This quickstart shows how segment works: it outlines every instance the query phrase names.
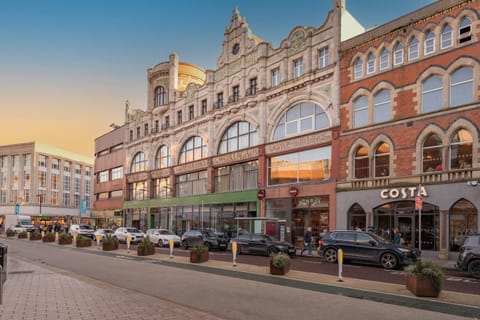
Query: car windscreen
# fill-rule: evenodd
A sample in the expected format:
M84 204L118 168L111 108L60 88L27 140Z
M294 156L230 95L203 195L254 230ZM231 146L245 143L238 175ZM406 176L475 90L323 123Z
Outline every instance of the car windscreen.
M160 230L159 233L163 235L174 235L173 233L167 230Z
M92 230L92 228L90 226L86 225L79 225L79 229L88 230Z
M134 233L140 233L140 231L138 229L134 228L127 228L127 232Z
M32 225L32 222L31 221L27 219L22 219L24 220L19 220L20 225Z
M465 239L464 244L464 245L473 246L479 246L480 244L480 236L469 236Z
M215 238L217 237L215 233L209 230L205 230L201 232L206 236L210 238Z

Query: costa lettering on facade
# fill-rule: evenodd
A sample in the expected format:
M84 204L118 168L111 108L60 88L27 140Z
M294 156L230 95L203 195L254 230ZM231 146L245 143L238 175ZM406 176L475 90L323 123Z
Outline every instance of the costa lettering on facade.
M425 187L421 186L420 188L416 187L393 188L387 189L382 189L380 192L380 197L383 199L396 199L400 198L401 199L414 198L417 196L427 197L428 195L426 191Z

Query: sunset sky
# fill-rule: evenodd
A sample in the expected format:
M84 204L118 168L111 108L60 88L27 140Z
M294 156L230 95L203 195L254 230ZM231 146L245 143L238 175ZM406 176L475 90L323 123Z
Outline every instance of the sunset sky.
M111 123L123 124L125 100L129 100L133 108L146 109L146 76L148 68L167 60L172 52L178 53L181 61L195 64L205 69L214 69L220 52L225 28L229 26L233 10L236 5L253 33L276 48L297 25L320 27L333 5L333 0L177 0L173 1L149 0L126 1L122 0L84 0L78 1L58 0L0 0L0 107L2 111L0 121L0 145L36 141L84 155L93 156L95 138L109 131ZM433 0L408 0L396 1L374 0L347 0L347 10L363 25L368 28L388 21L429 4Z

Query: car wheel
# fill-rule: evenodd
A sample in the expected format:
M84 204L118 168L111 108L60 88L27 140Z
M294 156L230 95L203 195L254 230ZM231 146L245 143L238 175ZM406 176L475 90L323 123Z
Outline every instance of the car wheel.
M338 262L337 261L337 250L333 248L329 248L325 250L324 256L327 262L332 263Z
M274 247L271 247L267 249L267 255L269 256L273 254L275 254L279 251Z
M395 254L389 252L382 254L380 261L383 268L388 269L395 269L398 265L398 259Z
M480 260L475 260L471 262L470 262L468 266L468 271L472 276L476 278L480 278Z
M183 249L187 250L188 249L188 245L187 241L183 241L182 244Z
M157 243L158 248L159 247L163 247L164 245L163 240L161 239L159 239Z

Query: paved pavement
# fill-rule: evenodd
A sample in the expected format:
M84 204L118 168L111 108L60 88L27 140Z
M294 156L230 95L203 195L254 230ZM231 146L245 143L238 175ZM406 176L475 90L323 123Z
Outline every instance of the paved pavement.
M103 282L64 271L39 262L25 261L9 255L8 264L8 278L4 287L3 303L0 307L0 320L25 319L167 319L221 319L215 316L147 295L112 286ZM235 266L230 262L225 262L212 260L201 264L191 264L186 257L175 256L171 258L165 255L156 254L147 258L139 257L135 259L147 259L170 266L203 272L212 273L310 290L336 294L422 309L480 319L480 299L478 295L464 294L456 292L443 291L438 299L424 299L415 297L402 285L348 278L344 278L340 283L337 277L291 270L286 276L270 276L268 267L239 264ZM437 262L448 268L454 267L454 260L439 260L432 257L423 257ZM136 253L117 249L112 255L136 256ZM79 250L88 250L93 254L109 254L93 247Z

